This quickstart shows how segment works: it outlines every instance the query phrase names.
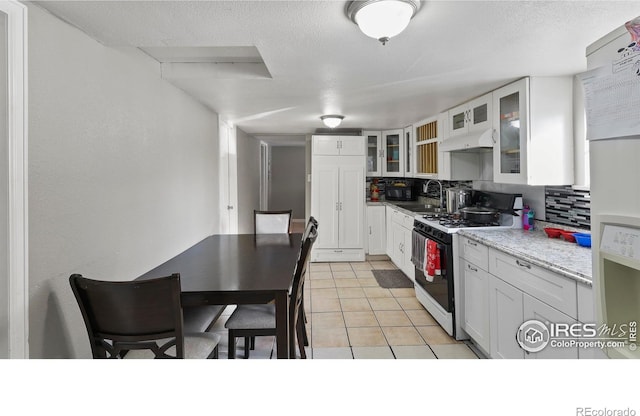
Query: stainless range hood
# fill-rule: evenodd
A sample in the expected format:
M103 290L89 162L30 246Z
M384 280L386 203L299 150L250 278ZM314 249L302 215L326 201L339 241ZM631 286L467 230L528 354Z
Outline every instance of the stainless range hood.
M494 130L492 129L489 129L477 132L462 136L452 137L442 141L439 145L439 150L451 152L458 151L487 151L493 148L494 142L494 136L493 138Z

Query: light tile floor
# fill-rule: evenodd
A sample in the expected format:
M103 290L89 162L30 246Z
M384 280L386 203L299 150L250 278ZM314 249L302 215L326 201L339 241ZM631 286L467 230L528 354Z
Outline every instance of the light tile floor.
M386 289L379 286L372 273L374 269L396 269L391 261L376 258L365 262L349 263L311 263L305 286L305 307L308 320L307 328L310 344L306 349L307 357L315 359L418 359L448 358L469 359L479 358L466 344L455 340L447 334L417 300L413 289ZM250 352L250 359L266 359L275 357L275 337L256 337L256 350ZM227 335L224 324L234 307L228 307L211 331L220 332L222 339L220 347L220 359L227 358ZM237 358L243 358L243 339L237 341Z

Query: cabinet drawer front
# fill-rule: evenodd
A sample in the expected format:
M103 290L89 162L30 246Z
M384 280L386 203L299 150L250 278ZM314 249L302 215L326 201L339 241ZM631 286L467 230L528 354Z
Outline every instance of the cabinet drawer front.
M397 224L403 227L404 217L406 215L399 211L394 209L392 212L392 221Z
M460 251L463 258L469 262L474 264L484 271L488 270L488 247L482 244L470 239L465 237L460 237Z
M365 256L364 249L329 249L313 248L311 254L311 262L348 262L365 261Z
M568 315L573 318L577 318L577 305L576 282L572 280L546 270L522 260L494 249L489 249L489 272L493 275Z
M413 227L414 217L409 215L404 214L402 226L410 230L414 228Z

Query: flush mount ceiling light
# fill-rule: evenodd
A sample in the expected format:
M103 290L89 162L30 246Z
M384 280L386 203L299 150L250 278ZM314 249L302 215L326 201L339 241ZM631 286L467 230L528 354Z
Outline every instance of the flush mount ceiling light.
M377 39L384 45L391 38L402 32L408 25L411 19L416 13L420 6L420 0L368 0L366 1L352 1L347 5L346 14L353 22L357 24L363 33L368 36Z
M339 126L344 118L344 116L338 115L324 115L320 117L320 118L327 127L332 128Z

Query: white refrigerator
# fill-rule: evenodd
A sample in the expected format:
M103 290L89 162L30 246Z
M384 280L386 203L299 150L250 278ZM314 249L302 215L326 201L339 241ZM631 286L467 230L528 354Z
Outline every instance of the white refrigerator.
M593 265L593 276L597 323L600 337L614 341L604 350L610 358L640 358L640 349L636 340L636 326L640 321L640 47L638 38L640 34L640 17L632 20L591 45L587 49L588 71L581 76L585 101L586 127L589 150L591 202L591 222Z

